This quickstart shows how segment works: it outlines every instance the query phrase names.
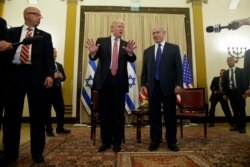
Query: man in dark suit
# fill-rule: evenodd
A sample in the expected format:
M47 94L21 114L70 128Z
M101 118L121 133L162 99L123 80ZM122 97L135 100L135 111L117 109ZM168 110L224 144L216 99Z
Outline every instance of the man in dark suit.
M235 66L235 61L233 57L228 57L227 59L227 63L229 67L229 68L224 74L222 82L222 89L223 97L224 101L229 99L232 109L236 125L235 127L230 128L230 131L238 131L241 133L246 133L246 113L245 109L246 103L245 97L246 98L245 92L247 88L246 89L244 70Z
M56 113L57 124L56 133L59 134L63 133L66 134L72 132L68 129L65 129L64 126L64 102L62 90L62 86L61 82L65 81L66 77L62 64L56 62L57 55L57 51L54 47L53 50L53 54L55 62L55 67L54 80L52 88L48 90L49 95L48 99L49 98L48 114L45 121L46 123L46 129L47 136L54 136L51 118L51 114L52 104Z
M124 131L124 125L125 95L128 91L128 79L127 62L133 62L136 60L136 56L133 52L136 47L134 41L129 41L127 42L121 39L124 31L124 22L120 20L112 22L111 29L112 35L108 37L100 38L97 39L96 43L92 40L88 38L86 45L90 52L89 58L92 60L99 60L96 72L95 73L93 85L92 90L99 90L99 100L100 116L101 126L100 124L101 132L101 136L102 144L97 151L101 152L104 151L110 147L112 143L114 152L119 152L121 149L121 142L123 137Z
M2 56L3 52L2 54L1 52L11 49L12 49L12 47L11 43L10 43L6 41L4 40L6 40L7 30L7 25L6 21L2 18L0 16L0 49L1 59L5 56ZM3 65L5 64L1 64L1 66Z
M6 40L7 30L7 25L6 21L2 18L0 16L0 55L0 86L1 92L5 92L5 80L6 64L7 64L6 59L7 57L3 54L5 54L4 51L9 50L7 49L11 47L11 44L5 41ZM3 117L4 105L5 98L5 94L3 93L1 93L0 98L0 129L1 129Z
M5 105L6 81L6 73L7 69L5 68L9 65L7 64L11 61L8 61L8 56L5 55L7 50L12 49L12 44L6 41L7 29L7 25L6 21L2 18L0 16L0 93L1 91L0 98L0 130L2 129L3 117L4 109ZM1 147L0 153L3 154L2 147Z
M166 139L169 149L173 151L178 151L178 148L176 144L177 140L176 135L177 131L176 118L176 94L181 93L183 81L182 76L182 65L180 53L178 46L167 42L165 42L165 38L166 32L163 27L157 26L152 31L153 38L155 42L155 44L151 46L144 51L143 60L143 64L141 76L141 87L142 91L148 91L149 99L149 110L150 130L150 134L151 142L149 146L149 150L153 151L157 149L160 143L161 137L161 104L163 104L164 116L165 120L166 132Z
M2 60L5 57L1 55L3 54L2 52L7 50L12 49L12 47L11 43L10 43L6 41L4 40L6 40L7 30L7 25L6 21L2 18L0 16L0 51L1 57L0 55L1 62L0 60L1 64L1 75L2 73L2 66L4 66L4 64Z
M44 161L43 153L45 145L45 119L47 99L45 90L51 87L53 83L54 66L53 51L51 35L37 28L42 17L39 9L32 7L27 7L23 13L25 23L23 26L10 29L8 33L8 39L11 43L15 43L21 41L25 38L28 38L34 36L41 36L42 39L31 45L21 45L12 49L8 56L12 57L12 64L8 73L8 80L6 101L4 124L4 155L0 159L0 164L8 164L16 160L18 157L20 138L21 123L25 96L27 95L29 109L30 123L31 149L32 158L35 163L43 163Z
M246 80L246 83L245 81L247 90L246 93L249 97L250 95L250 49L249 49L245 52L244 59L244 68Z
M226 70L225 69L221 69L220 72L220 76L216 77L214 77L210 86L210 91L211 89L212 93L209 100L211 104L210 110L209 113L209 118L210 122L209 127L213 127L214 125L215 113L215 109L218 102L220 102L221 107L227 119L227 120L231 127L235 126L234 125L234 123L233 119L232 114L229 107L228 101L223 99L222 90L221 82L222 82L223 75Z

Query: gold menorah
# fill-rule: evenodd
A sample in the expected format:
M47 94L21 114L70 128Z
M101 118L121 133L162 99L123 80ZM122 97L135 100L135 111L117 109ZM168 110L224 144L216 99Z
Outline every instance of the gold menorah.
M244 55L246 51L247 49L247 47L242 48L244 47L230 47L232 48L229 47L227 48L228 50L229 57L230 56L234 58L236 63L237 63L240 58L244 58ZM244 49L245 51L243 51ZM230 51L231 50L233 51Z

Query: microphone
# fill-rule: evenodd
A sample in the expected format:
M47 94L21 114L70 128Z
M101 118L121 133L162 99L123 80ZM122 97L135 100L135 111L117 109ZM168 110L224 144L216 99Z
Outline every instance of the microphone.
M237 29L238 25L238 23L230 23L232 24L228 24L227 26L222 26L219 24L214 25L216 26L208 26L206 29L207 32L210 33L212 32L219 33L221 30L222 29L234 30Z
M33 37L25 38L20 42L12 43L13 48L14 47L17 46L21 44L23 44L27 45L32 44L44 38L42 37L44 36L35 36Z

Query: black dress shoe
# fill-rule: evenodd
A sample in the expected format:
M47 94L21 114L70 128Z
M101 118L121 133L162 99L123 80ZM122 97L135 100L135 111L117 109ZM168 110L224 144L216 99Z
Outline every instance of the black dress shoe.
M16 162L17 161L17 157L15 156L16 157L8 156L7 156L3 154L0 156L0 166L6 166Z
M246 129L244 128L243 128L239 130L239 133L246 133Z
M32 158L35 163L43 163L44 161L44 156L42 154L38 154L36 155L32 155Z
M71 130L63 128L64 129L57 129L56 132L58 134L62 134L60 133L67 134L71 132Z
M214 127L214 123L211 123L207 126L210 127Z
M121 150L121 149L120 145L114 145L113 150L115 153L122 151Z
M111 147L111 145L109 144L103 144L99 146L98 151L99 152L107 151L105 150Z
M46 132L47 136L50 137L54 137L56 135L52 132Z
M179 151L179 150L176 144L169 144L168 146L169 150L174 151Z
M228 130L233 131L238 131L240 129L237 127L232 127Z
M152 142L149 146L148 150L150 151L154 151L155 150L159 147L159 143L156 143Z

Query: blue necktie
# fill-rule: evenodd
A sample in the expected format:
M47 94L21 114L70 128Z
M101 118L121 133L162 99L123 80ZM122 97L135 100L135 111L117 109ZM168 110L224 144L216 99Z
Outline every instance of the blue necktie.
M159 80L159 67L161 56L162 51L161 50L161 44L158 44L157 52L156 53L155 68L155 79L158 80Z

